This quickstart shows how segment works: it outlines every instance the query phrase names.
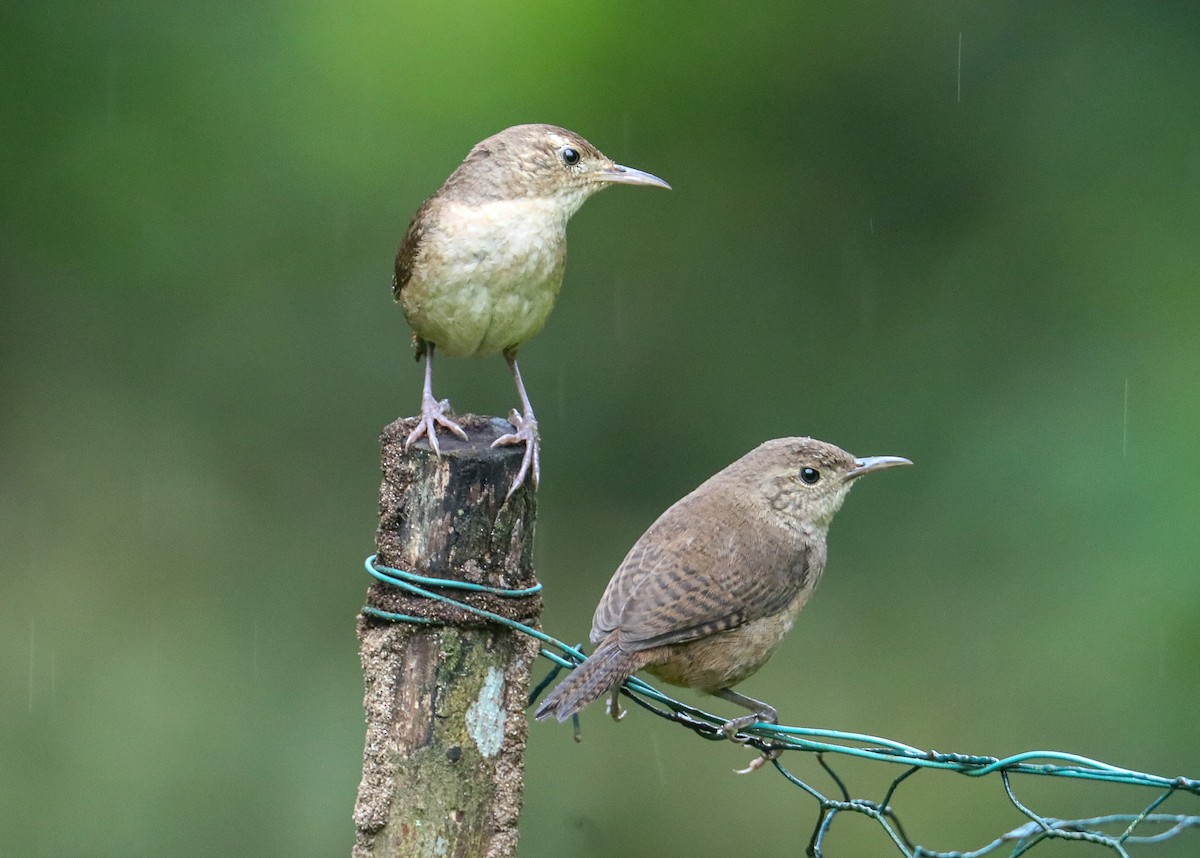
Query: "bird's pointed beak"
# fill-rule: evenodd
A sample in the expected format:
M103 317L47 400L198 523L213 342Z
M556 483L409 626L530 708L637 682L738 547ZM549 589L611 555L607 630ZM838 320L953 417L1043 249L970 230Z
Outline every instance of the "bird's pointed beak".
M855 466L847 474L845 479L849 481L869 473L893 467L913 464L909 459L896 456L874 456L855 459Z
M610 167L600 170L598 176L602 182L648 186L670 189L670 185L665 181L649 173L613 163Z

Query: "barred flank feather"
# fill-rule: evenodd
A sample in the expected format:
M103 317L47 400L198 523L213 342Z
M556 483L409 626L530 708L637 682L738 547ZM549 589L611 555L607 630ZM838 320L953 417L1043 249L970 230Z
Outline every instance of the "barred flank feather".
M565 721L588 704L604 695L631 675L639 667L637 653L623 653L615 643L605 642L552 691L537 710L535 716L539 721L553 714L559 722Z

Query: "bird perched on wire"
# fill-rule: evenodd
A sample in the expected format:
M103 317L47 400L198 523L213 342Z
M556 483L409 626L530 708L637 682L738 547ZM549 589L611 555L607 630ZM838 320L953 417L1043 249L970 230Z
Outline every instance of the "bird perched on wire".
M443 185L419 207L405 234L396 259L393 292L413 330L417 356L426 358L420 422L405 441L407 447L423 436L438 453L437 430L439 426L466 440L465 431L446 414L450 404L432 395L431 370L434 349L458 357L504 355L514 377L522 410L509 415L515 431L500 437L493 445L526 444L521 467L509 495L531 474L535 487L540 477L538 425L515 360L520 347L543 327L561 287L566 261L566 223L589 196L613 183L670 188L666 182L648 173L616 164L580 135L553 125L534 124L513 126L476 144Z
M769 440L724 469L666 510L634 545L609 582L594 615L590 639L598 648L551 692L535 713L539 720L552 715L562 722L599 697L609 695L609 713L619 719L618 691L627 678L642 668L670 684L697 689L748 709L752 713L727 721L723 728L729 738L756 722L779 723L775 708L732 689L766 663L810 597L826 565L827 529L853 483L864 474L912 462L896 456L857 458L833 445L806 437Z

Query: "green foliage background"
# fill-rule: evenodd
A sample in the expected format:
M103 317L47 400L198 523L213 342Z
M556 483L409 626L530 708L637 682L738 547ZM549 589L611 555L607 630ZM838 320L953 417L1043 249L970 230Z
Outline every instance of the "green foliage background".
M829 575L780 654L744 690L773 701L786 722L873 732L943 751L1006 754L1037 747L1069 750L1152 772L1200 776L1195 710L1200 694L1200 15L1191 3L582 2L351 3L9 3L0 13L0 855L346 855L361 754L361 682L353 633L375 521L378 430L417 406L420 376L388 288L392 257L410 215L478 139L515 122L551 121L580 131L616 159L668 178L672 193L616 188L591 201L574 220L566 287L548 327L521 355L545 439L537 553L549 630L571 641L585 637L593 604L625 550L664 507L766 437L809 433L863 454L907 454L918 467L871 478L857 489L833 528ZM522 856L801 854L816 809L771 773L736 778L745 750L702 742L637 712L617 726L589 711L582 746L557 724L532 728ZM970 849L1021 823L998 784L927 773L899 794L897 807L916 840L936 849ZM440 361L438 391L462 409L503 415L515 399L502 361ZM1151 797L1129 787L1025 786L1036 809L1061 816L1138 809ZM836 823L829 855L890 855L878 829L849 818ZM885 771L846 766L857 793L878 798ZM1196 855L1196 833L1143 854Z

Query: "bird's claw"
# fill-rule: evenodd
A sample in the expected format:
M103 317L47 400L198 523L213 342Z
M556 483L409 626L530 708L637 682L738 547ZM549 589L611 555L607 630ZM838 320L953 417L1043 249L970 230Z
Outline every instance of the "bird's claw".
M619 722L627 715L626 710L621 707L616 692L606 700L606 712L614 721Z
M750 715L728 720L721 726L721 730L730 741L742 743L749 741L750 737L738 738L738 733L748 727L756 723L759 719L758 715Z
M459 424L445 415L450 409L449 399L438 401L427 395L422 400L421 416L416 426L407 437L404 446L407 451L414 442L425 436L436 455L441 455L437 437L437 427L441 426L463 440L468 440L466 433Z
M500 436L491 444L492 448L525 443L525 450L520 468L505 498L511 497L527 476L531 475L533 487L537 489L540 479L539 441L538 424L531 411L523 415L514 410L510 412L509 421L517 431Z
M738 774L749 774L757 770L767 763L772 761L777 758L780 752L776 750L765 751L759 756L754 758L745 768L733 770Z
M720 728L728 740L741 744L746 744L752 741L756 737L739 732L761 721L774 723L776 718L774 710L763 712L758 712L726 721ZM780 755L780 749L761 750L761 755L755 758L743 769L734 769L736 774L749 774L760 768L766 763L774 760Z

